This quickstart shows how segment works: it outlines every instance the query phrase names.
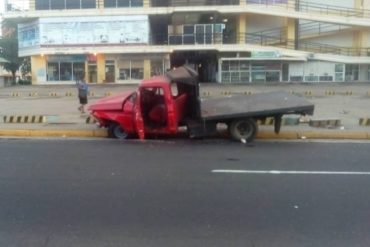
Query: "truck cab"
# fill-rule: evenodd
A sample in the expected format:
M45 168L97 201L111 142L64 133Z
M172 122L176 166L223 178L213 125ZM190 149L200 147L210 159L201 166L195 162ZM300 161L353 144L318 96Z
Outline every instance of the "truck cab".
M137 136L141 139L151 135L160 135L175 134L178 132L178 128L186 124L185 119L194 115L192 109L194 109L192 101L196 101L197 97L194 84L193 82L185 82L177 80L173 80L167 76L156 76L150 79L142 81L135 92L121 94L100 100L89 107L91 114L98 120L98 124L102 127L107 127L109 136L115 138L124 139L130 136Z

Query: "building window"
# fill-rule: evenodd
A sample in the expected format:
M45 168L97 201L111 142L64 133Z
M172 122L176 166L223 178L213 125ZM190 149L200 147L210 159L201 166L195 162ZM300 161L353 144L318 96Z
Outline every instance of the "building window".
M250 74L250 65L249 61L237 60L223 60L221 63L221 82L224 83L245 83L249 82Z
M107 8L113 8L130 7L142 7L143 5L143 0L104 0L104 7Z
M55 9L65 9L66 7L65 0L50 0L50 8L54 10Z
M144 76L144 61L142 60L126 60L122 61L123 60L119 61L119 79L122 80L132 80L130 79L137 80L142 80Z
M96 1L94 0L81 0L81 9L96 8Z
M66 9L79 9L80 7L80 2L75 0L66 0Z
M164 70L165 66L164 60L152 60L151 63L151 76L157 76L162 75L164 74Z
M343 82L344 80L344 64L335 64L335 81L339 82Z
M85 63L83 62L48 62L47 67L47 81L73 81L77 80L79 76L83 76L84 75L85 67Z
M60 65L60 80L63 81L70 81L72 78L72 63L66 62L61 62Z
M35 9L38 10L46 10L50 9L50 5L49 0L36 0L35 3Z
M35 9L38 10L49 10L68 9L79 9L96 8L96 0L35 0Z
M345 81L358 81L359 77L359 65L357 64L346 64L345 67Z
M59 81L59 63L57 62L49 62L47 66L47 81Z

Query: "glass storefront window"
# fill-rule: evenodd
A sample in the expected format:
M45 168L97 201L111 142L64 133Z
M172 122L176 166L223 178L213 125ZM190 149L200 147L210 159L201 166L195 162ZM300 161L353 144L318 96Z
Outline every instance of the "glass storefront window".
M72 63L65 62L61 62L63 63L60 63L60 80L65 81L73 80L72 79Z
M59 63L53 62L49 62L47 66L47 80L50 81L59 81Z
M221 63L221 82L224 83L248 83L250 79L250 63L249 61L237 60L223 60Z
M152 61L151 62L151 76L163 75L164 73L164 61L162 60L154 60Z
M83 62L48 62L47 67L47 81L72 81L78 79L79 76L84 76L85 72L85 63Z
M142 60L126 60L122 61L119 61L119 79L122 80L126 80L135 79L142 80L144 77L144 61Z
M357 64L346 64L345 67L345 80L348 81L358 81L359 77L359 65Z
M75 62L77 63L73 63L73 76L72 80L77 80L79 76L84 76L85 67L85 63L81 62Z

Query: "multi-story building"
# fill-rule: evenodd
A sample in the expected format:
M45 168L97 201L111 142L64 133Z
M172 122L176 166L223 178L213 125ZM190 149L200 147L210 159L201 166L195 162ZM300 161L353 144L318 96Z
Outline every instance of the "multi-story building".
M32 83L37 84L73 83L77 74L84 73L88 82L93 83L113 82L118 83L131 83L163 72L170 68L185 64L189 64L198 70L202 82L235 83L264 82L326 82L369 81L370 75L370 0L333 0L329 2L318 0L6 0L4 19L18 20L19 56L31 56L32 68Z

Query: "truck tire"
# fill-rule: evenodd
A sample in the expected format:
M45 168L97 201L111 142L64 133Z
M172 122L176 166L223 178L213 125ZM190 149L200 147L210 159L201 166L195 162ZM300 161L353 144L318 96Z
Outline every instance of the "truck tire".
M123 139L127 139L128 137L128 133L117 123L111 123L108 128L108 135L110 138Z
M258 127L255 120L251 118L246 118L248 119L239 119L232 121L230 125L229 126L229 132L232 138L237 141L241 141L252 142L254 139L257 133L258 129Z

